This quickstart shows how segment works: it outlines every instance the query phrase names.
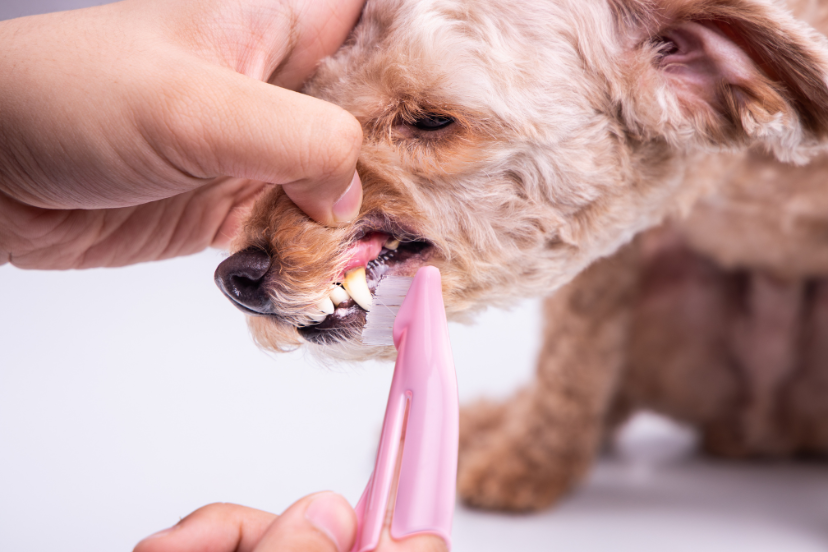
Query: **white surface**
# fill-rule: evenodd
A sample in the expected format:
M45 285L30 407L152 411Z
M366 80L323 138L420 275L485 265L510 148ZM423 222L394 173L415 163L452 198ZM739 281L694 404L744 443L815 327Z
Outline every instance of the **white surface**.
M370 472L390 377L389 365L322 368L298 354L268 356L253 346L242 317L212 284L212 272L223 255L212 250L193 257L120 269L73 272L39 272L0 267L0 367L0 551L128 551L141 537L172 524L198 506L217 501L229 501L278 512L299 497L316 490L333 489L356 501ZM521 551L612 551L805 552L828 550L828 477L824 466L756 466L687 460L688 435L655 417L638 418L619 444L620 458L603 462L580 492L557 509L533 516L493 515L458 509L454 532L456 552ZM530 378L537 341L538 303L530 302L510 313L487 311L477 327L452 326L452 338L462 399L479 395L504 396Z
M269 356L254 346L240 313L217 291L211 276L222 255L211 250L198 256L122 269L75 272L30 272L0 267L2 357L0 375L0 550L48 550L58 541L62 550L111 550L127 548L143 535L172 523L198 506L215 501L232 501L277 512L312 490L335 489L355 502L369 476L390 381L391 365L322 368L299 353ZM468 374L492 372L510 375L488 383L492 394L504 395L515 380L528 377L534 352L534 335L525 337L529 346L518 352L500 346L499 332L508 331L508 319L485 334L457 327L458 367ZM464 386L464 397L486 390L485 377ZM515 315L533 325L537 312L530 306ZM44 518L50 520L50 531L37 530ZM490 317L496 321L503 315L494 311Z

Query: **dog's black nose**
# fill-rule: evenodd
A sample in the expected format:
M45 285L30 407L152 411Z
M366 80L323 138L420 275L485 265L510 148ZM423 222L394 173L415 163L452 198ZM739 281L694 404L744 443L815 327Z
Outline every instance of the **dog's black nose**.
M265 278L271 265L271 258L266 252L256 248L248 248L232 255L223 261L217 268L214 276L217 286L239 309L249 314L273 314L273 307L265 287Z

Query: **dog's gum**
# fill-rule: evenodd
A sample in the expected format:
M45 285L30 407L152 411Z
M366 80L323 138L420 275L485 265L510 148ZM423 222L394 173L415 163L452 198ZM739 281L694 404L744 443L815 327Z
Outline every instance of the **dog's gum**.
M342 271L343 275L356 268L360 267L364 267L371 261L378 257L382 249L383 245L390 237L387 233L374 232L361 239L351 245L345 254L348 259Z

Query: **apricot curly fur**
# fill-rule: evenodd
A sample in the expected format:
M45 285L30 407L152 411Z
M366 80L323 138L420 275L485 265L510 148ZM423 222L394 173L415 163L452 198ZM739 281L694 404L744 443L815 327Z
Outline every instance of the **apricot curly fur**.
M262 346L279 351L303 342L295 327L307 322L306 310L325 295L342 264L345 249L360 223L380 214L435 245L428 262L441 268L447 312L454 320L528 296L546 295L546 325L536 381L505 404L483 404L463 411L458 490L467 503L487 508L528 510L546 507L574 487L588 469L604 437L632 411L647 407L700 427L707 451L731 457L828 455L828 165L825 144L828 133L828 41L828 2L817 0L563 0L554 2L479 0L368 0L361 21L342 50L323 62L305 92L346 108L363 124L364 141L358 167L364 186L364 206L354 226L326 229L307 218L276 188L260 198L234 248L260 247L274 259L266 286L281 316L251 318L252 333ZM362 347L355 339L322 348L322 353L346 358L391 357L394 350ZM439 133L420 133L409 124L425 113L454 118L454 124ZM675 58L674 45L690 49L697 57Z

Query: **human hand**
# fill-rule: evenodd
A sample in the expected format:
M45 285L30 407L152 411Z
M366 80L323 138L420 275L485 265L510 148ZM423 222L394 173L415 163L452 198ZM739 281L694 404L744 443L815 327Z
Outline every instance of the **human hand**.
M295 92L310 75L320 59L336 50L356 22L364 0L252 0L229 2L222 0L131 0L98 7L0 22L0 210L0 262L27 268L78 268L122 265L192 253L209 246L227 246L245 209L267 184L280 184L299 207L322 224L336 224L356 217L361 201L361 186L355 168L362 136L359 122L339 107Z
M173 527L149 537L138 544L132 552L349 552L355 539L357 523L354 511L342 496L326 492L308 496L294 503L280 516L258 510L230 504L213 504L195 511ZM447 552L447 546L441 538L430 535L420 535L397 541L391 539L386 528L375 552Z

